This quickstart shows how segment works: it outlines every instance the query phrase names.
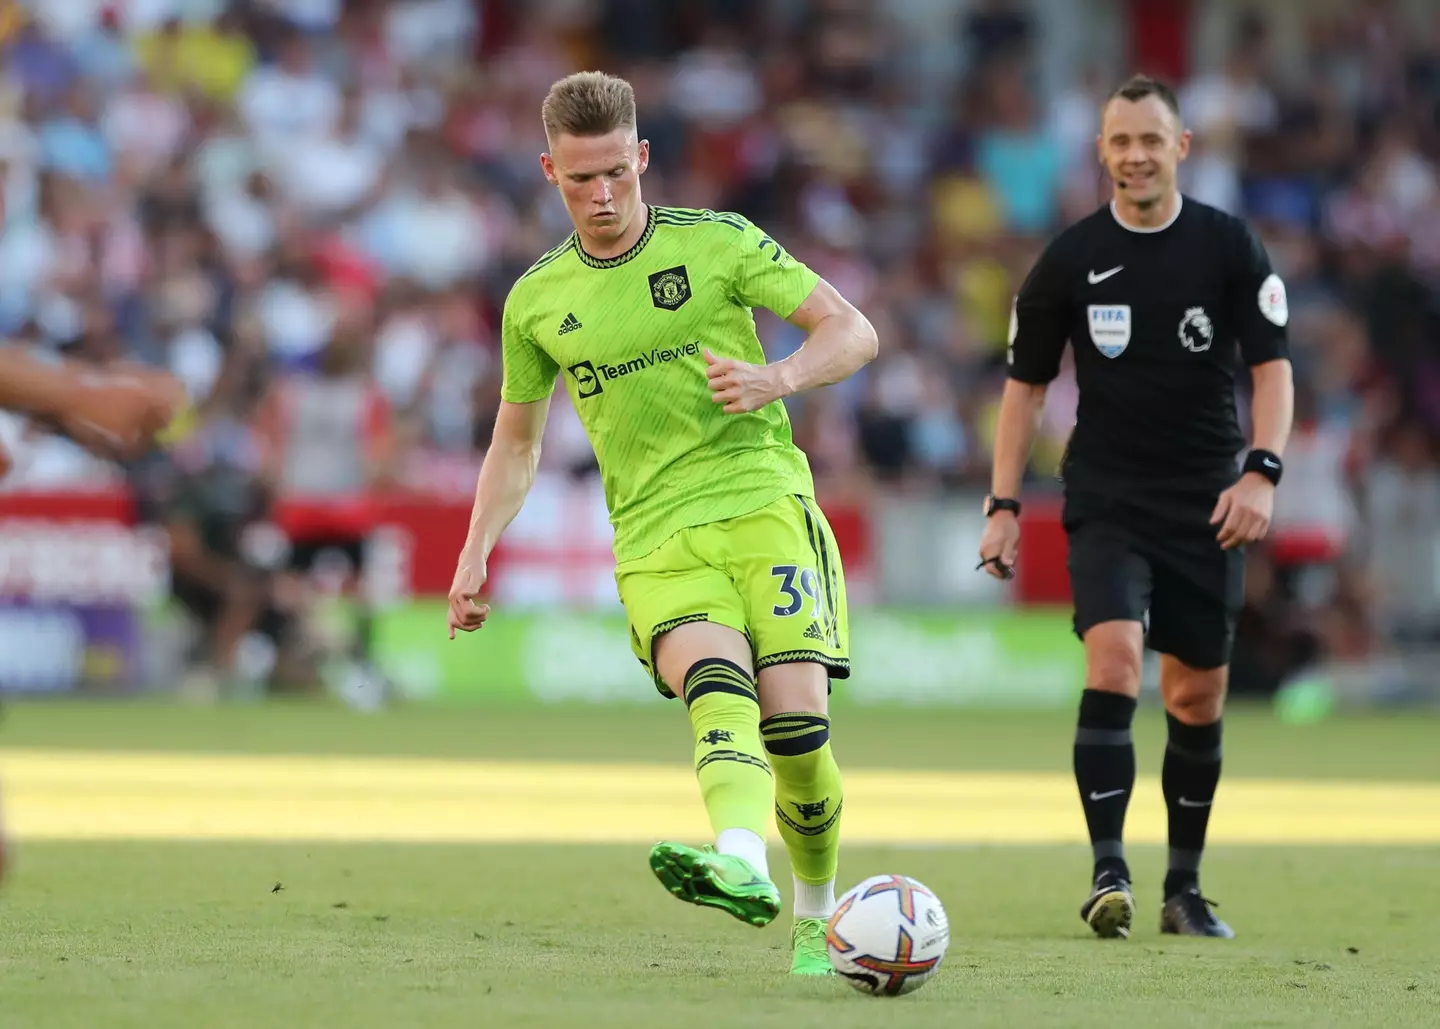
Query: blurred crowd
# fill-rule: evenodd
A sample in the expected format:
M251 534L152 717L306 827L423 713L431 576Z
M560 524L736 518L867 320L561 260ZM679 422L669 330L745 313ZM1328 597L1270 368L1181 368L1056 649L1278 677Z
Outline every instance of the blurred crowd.
M1092 147L1100 101L1133 68L1096 64L1047 89L1040 67L1041 24L1021 0L981 0L955 5L953 69L912 62L886 5L850 0L170 0L33 0L1 4L0 143L0 329L9 339L100 361L123 354L175 369L201 411L187 443L135 469L110 469L13 421L0 426L17 459L8 489L129 479L163 520L188 510L189 575L221 597L249 596L212 565L267 550L237 529L275 494L290 498L290 538L352 539L366 523L364 496L377 488L467 494L498 402L498 314L511 282L571 229L556 194L539 176L540 100L553 79L587 66L630 77L653 154L644 192L661 203L743 211L869 313L882 335L881 357L856 380L793 403L797 433L827 491L983 489L1012 294L1048 236L1107 197ZM1263 4L1231 25L1227 59L1178 84L1195 145L1182 173L1187 193L1251 219L1289 287L1300 416L1272 546L1255 550L1244 662L1277 679L1320 652L1366 654L1382 639L1433 637L1440 623L1440 462L1440 31L1404 24L1397 4L1371 0L1340 16L1312 17L1303 74L1281 76ZM1075 386L1067 372L1054 386L1035 465L1035 489L1045 489L1073 419ZM548 429L545 466L579 476L594 469L579 423L562 399ZM772 357L800 345L798 332L768 316L761 324Z

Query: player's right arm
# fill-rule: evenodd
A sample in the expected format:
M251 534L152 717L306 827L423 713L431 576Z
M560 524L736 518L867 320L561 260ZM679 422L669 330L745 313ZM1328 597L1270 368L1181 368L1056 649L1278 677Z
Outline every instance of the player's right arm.
M1063 267L1053 242L1036 262L1016 298L1011 317L1008 350L1008 377L1003 391L996 422L991 487L992 497L1018 500L1050 382L1057 376L1069 331L1069 311ZM986 572L998 578L1010 578L1017 555L1020 531L1017 515L1008 511L997 511L989 517L980 545L980 557Z
M504 372L501 401L492 436L478 479L470 524L449 595L448 632L453 640L456 629L469 632L482 626L490 608L475 602L487 578L487 561L502 532L518 514L533 483L541 452L541 445L558 366L524 331L511 297L502 320L502 344Z

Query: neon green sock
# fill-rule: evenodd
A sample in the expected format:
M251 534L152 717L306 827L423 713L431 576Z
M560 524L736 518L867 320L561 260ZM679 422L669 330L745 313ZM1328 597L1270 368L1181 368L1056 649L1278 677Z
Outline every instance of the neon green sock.
M716 836L728 829L748 829L764 840L774 796L771 772L760 738L758 696L753 678L739 666L725 659L713 658L697 662L686 675L684 691L695 740L695 767L704 803Z
M759 729L775 775L775 818L790 858L795 878L814 886L834 880L838 865L840 816L843 803L841 775L829 741L829 719L820 713L782 713L763 720Z

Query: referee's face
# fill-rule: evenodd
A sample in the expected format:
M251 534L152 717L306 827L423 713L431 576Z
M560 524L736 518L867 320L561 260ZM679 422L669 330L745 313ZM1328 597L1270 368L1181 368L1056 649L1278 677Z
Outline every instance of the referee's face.
M637 140L634 127L624 127L600 136L583 136L561 133L551 141L550 152L542 155L541 161L547 180L558 187L573 223L582 234L598 241L614 240L623 236L640 204L639 178L648 166L649 141Z
M1119 96L1110 101L1103 114L1100 134L1097 141L1099 158L1116 185L1116 197L1141 208L1151 207L1165 199L1175 188L1178 165L1188 154L1190 135L1181 125L1178 117L1159 96L1149 95L1134 102Z

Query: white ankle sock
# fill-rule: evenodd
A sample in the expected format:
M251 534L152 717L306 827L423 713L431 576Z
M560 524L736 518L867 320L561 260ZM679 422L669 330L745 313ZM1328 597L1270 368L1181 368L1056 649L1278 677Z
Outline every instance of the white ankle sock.
M765 840L750 829L734 828L721 831L717 838L715 848L717 852L741 857L753 866L762 876L769 878L768 864Z
M821 918L828 919L836 907L836 900L833 879L823 884L808 884L794 877L794 917L799 918Z

